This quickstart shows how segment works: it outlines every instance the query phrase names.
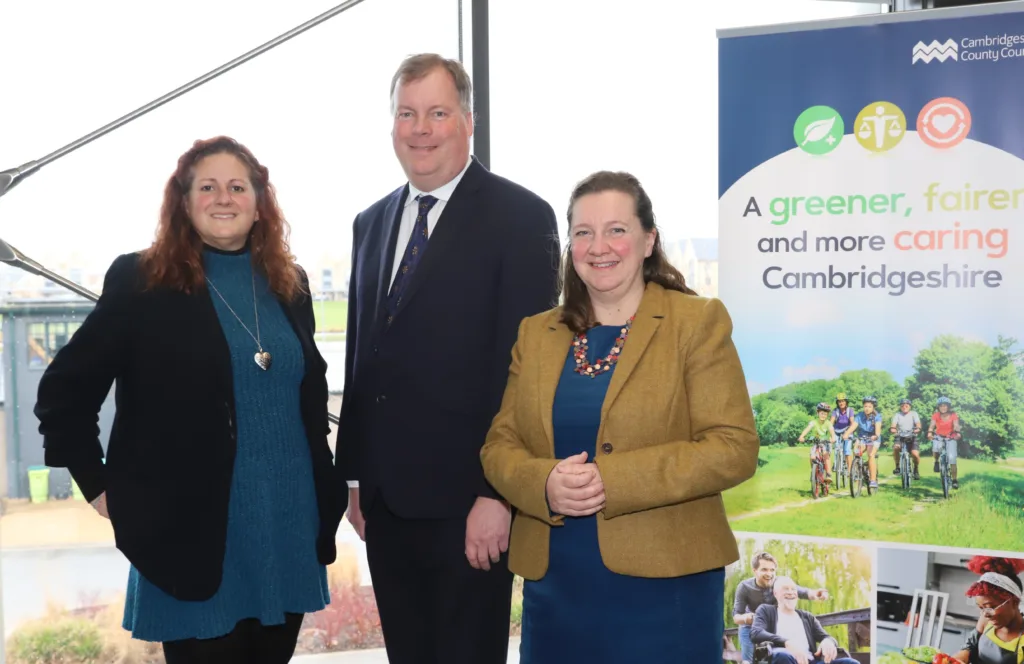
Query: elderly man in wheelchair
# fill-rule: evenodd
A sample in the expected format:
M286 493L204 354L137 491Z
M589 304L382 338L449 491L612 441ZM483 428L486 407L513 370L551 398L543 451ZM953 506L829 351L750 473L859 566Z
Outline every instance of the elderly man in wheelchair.
M774 591L778 604L774 606L765 604L757 608L751 630L751 639L755 646L753 664L859 664L843 649L839 648L835 639L826 633L814 614L796 608L798 600L797 584L789 577L778 577L775 582Z

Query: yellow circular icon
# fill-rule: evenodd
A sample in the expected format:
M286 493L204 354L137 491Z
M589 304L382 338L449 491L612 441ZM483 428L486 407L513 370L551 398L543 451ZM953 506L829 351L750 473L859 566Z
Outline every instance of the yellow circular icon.
M875 102L862 109L855 120L854 131L857 141L865 148L874 152L885 152L897 146L905 136L907 127L905 114L900 108L890 102Z

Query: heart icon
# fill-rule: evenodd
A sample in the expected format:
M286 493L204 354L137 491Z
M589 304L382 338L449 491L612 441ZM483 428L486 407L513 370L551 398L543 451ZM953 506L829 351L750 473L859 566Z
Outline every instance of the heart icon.
M255 353L254 360L259 367L265 371L268 370L271 364L271 356L267 351Z
M934 115L930 124L942 134L947 134L953 127L956 122L956 115L951 114Z

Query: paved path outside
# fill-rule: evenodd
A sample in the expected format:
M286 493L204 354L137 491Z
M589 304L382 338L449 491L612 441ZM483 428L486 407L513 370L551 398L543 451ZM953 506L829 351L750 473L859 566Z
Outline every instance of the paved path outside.
M348 652L298 656L293 658L293 664L388 664L386 653L383 649L368 650ZM510 639L507 664L519 664L519 648L520 640L518 636Z

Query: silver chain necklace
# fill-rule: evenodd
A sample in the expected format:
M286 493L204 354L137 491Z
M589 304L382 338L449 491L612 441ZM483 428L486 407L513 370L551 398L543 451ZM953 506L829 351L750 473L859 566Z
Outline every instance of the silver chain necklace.
M261 369L265 371L269 369L271 364L271 356L269 352L265 352L261 344L255 286L255 274L253 273L252 278L253 300L256 325L256 335L249 329L208 277L203 277L225 305L256 343L258 349L254 356L254 361Z

